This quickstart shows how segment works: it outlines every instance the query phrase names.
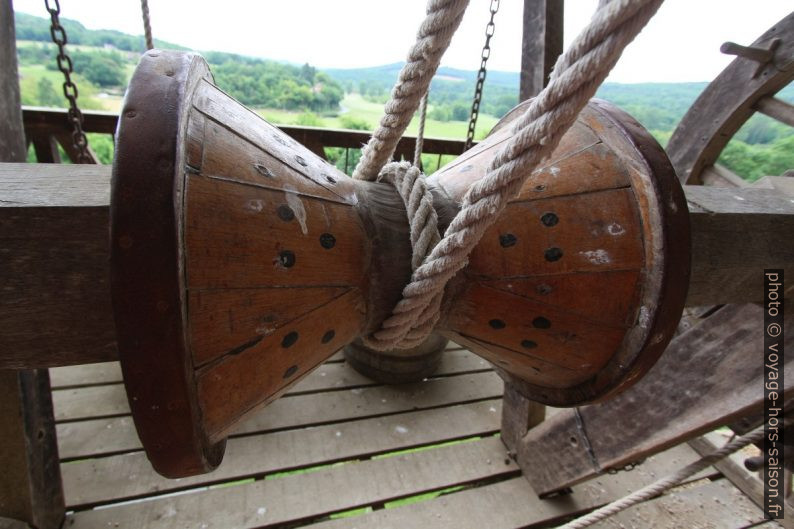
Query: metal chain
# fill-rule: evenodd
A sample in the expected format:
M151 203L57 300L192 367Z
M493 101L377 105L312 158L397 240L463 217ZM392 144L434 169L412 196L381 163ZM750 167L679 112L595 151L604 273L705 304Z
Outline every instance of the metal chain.
M484 46L482 50L480 68L477 75L477 79L474 97L472 105L470 118L464 150L468 150L473 144L476 124L479 112L484 82L486 77L486 65L490 55L490 41L495 29L494 17L499 8L500 0L491 0L490 9L490 19L486 27L485 33L486 37Z
M59 19L60 9L59 0L53 0L54 8L50 7L50 0L45 0L45 7L50 15L51 21L50 33L52 40L58 47L57 64L58 68L64 75L63 91L64 95L69 102L69 108L67 114L69 120L73 128L72 137L74 146L77 153L77 163L94 163L88 149L88 141L83 128L83 115L77 104L78 90L71 78L73 71L72 60L65 50L67 42L67 35Z

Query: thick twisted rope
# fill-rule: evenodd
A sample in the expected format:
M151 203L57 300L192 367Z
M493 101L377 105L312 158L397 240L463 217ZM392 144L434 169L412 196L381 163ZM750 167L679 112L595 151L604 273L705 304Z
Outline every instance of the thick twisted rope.
M145 44L148 51L154 48L154 45L150 20L150 14L148 4L148 0L141 0L142 19L143 19L144 32Z
M450 224L441 240L414 271L410 283L403 289L403 297L394 308L392 314L370 338L373 348L383 349L409 347L402 341L410 335L412 342L419 337L418 328L428 333L439 316L432 311L447 282L468 263L468 256L491 224L495 221L535 168L551 153L618 60L623 50L642 29L661 4L663 0L613 0L597 10L588 26L558 60L548 85L531 103L523 115L516 120L513 129L514 135L492 161L484 177L470 188L464 198L459 212ZM394 93L400 92L398 83Z
M763 425L746 435L733 439L718 450L684 467L673 474L659 480L622 498L604 506L584 516L574 520L560 527L560 529L581 529L588 527L636 504L652 498L673 487L704 469L750 444L758 442L764 438L764 427Z
M407 60L400 73L380 123L369 142L362 150L362 156L353 174L353 178L374 181L381 169L391 158L398 143L427 90L441 59L462 19L468 0L428 0L427 14L418 31L416 42L409 52Z

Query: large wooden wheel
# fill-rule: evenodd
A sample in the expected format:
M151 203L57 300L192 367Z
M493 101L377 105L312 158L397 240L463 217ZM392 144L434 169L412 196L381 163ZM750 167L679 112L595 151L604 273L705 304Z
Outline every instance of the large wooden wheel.
M684 117L670 139L667 150L682 184L698 184L709 183L722 179L735 180L732 174L715 165L720 154L732 137L753 114L758 111L794 127L794 107L773 96L794 79L794 13L791 13L772 27L747 48L728 43L721 49L738 56L722 73L709 84Z

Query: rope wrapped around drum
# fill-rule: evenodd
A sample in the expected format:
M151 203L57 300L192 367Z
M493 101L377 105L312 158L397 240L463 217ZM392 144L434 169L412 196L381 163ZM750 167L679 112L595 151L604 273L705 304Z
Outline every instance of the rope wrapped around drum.
M386 164L422 99L468 3L463 0L430 0L415 43L399 76L379 126L364 149L353 178L368 180L380 178L393 183L407 206L414 255L412 261L420 264L414 268L411 280L404 288L402 298L379 329L364 339L366 346L379 350L412 347L423 340L432 330L439 316L440 301L448 281L467 264L469 254L538 164L551 153L618 60L623 50L642 29L658 9L663 0L616 0L601 4L589 24L557 62L548 84L514 124L514 135L492 161L484 178L470 188L458 213L435 245L426 244L436 237L437 215L432 209L432 196L420 176L408 175L409 166L394 162Z

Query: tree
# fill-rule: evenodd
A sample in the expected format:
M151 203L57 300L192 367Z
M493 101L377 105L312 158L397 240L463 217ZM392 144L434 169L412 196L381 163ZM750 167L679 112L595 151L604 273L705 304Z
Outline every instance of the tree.
M37 104L41 106L50 107L64 107L65 102L65 98L56 91L52 82L47 77L41 77L37 84L37 89L36 93L37 97Z

